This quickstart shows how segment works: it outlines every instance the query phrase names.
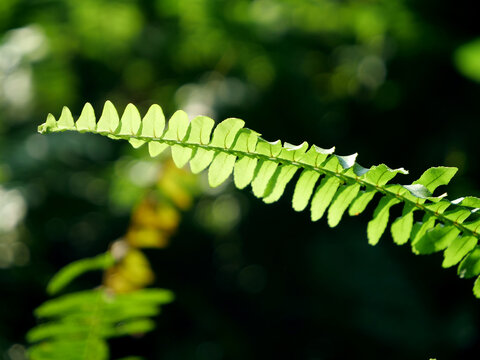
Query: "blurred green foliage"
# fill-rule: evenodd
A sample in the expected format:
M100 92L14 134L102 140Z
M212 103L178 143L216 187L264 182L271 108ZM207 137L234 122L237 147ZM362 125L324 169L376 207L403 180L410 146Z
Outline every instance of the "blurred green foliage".
M459 167L459 177L450 190L450 197L479 194L480 168L478 162L478 85L458 74L454 52L477 37L477 17L467 0L454 3L423 0L321 1L122 0L1 0L0 5L0 280L3 295L0 310L0 353L7 359L23 359L26 331L36 323L31 311L44 301L46 281L64 264L105 251L108 244L125 233L129 212L152 182L155 165L143 154L101 138L84 135L41 137L35 130L49 112L57 113L67 104L77 116L86 100L98 107L109 98L121 107L132 101L144 111L151 103L160 103L169 116L178 108L219 118L235 116L248 120L249 127L296 144L307 138L325 148L336 144L339 153L360 152L362 165L386 162L393 167L406 166L415 179L424 168L442 164ZM386 243L372 249L365 243L364 220L350 219L338 233L320 224L311 225L306 214L292 214L289 204L267 209L248 194L239 194L229 186L203 195L185 218L169 249L147 253L157 275L157 285L174 290L177 300L166 308L155 331L144 337L115 343L113 358L125 356L131 346L142 349L145 358L232 359L286 357L306 359L370 358L472 358L479 350L479 311L468 283L458 282L453 271L438 272L441 258L419 258ZM78 288L93 287L99 280L94 276L79 279ZM265 220L275 225L264 229Z
M83 291L62 296L44 303L34 311L37 317L47 321L30 330L27 334L28 342L35 343L29 350L30 359L89 359L104 360L109 359L109 351L106 339L116 337L139 334L151 331L156 326L150 317L157 315L160 311L160 305L173 301L173 296L170 291L159 289L143 289L127 294L110 294L102 289Z
M463 45L456 50L455 54L455 58L456 64L461 73L466 76L476 81L480 81L480 39L476 39L472 41Z

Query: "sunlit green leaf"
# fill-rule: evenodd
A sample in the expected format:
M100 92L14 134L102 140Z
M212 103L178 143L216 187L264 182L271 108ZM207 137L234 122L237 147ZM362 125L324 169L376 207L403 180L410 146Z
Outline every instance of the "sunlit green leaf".
M330 227L335 227L340 221L344 213L350 204L357 195L360 189L360 184L354 184L352 185L344 186L338 191L329 208L328 215L328 223Z
M154 104L150 107L142 121L140 133L142 137L162 138L165 126L165 117L163 111L159 105Z
M244 157L237 160L235 164L234 171L234 180L236 188L242 189L249 185L253 178L255 169L257 165L257 159L248 157Z
M414 249L417 254L429 254L446 249L454 240L460 233L460 232L456 227L452 226L444 226L440 224L434 228L427 231L425 233L420 239L414 243Z
M322 179L322 180L316 190L311 203L311 217L312 221L316 221L320 219L331 202L334 197L337 190L341 183L341 180L335 177L326 177Z
M254 177L252 183L252 189L255 196L262 198L266 192L267 186L275 171L278 165L275 161L264 160L259 162L255 170Z
M110 101L106 101L103 110L102 114L97 124L97 131L99 132L112 133L116 133L119 126L120 121L117 110L114 106Z
M374 212L373 218L368 224L367 233L369 241L369 244L373 245L377 244L381 236L385 230L388 222L389 216L389 211L392 206L400 202L397 198L389 197L383 197L380 201L377 207Z
M463 260L460 264L458 268L458 275L462 278L470 278L476 276L480 274L480 247L478 244Z
M61 115L57 123L57 127L60 129L72 129L74 126L74 120L72 115L70 111L67 107L63 107Z
M304 210L308 203L312 194L314 187L320 175L317 171L309 170L304 170L300 176L297 182L294 193L292 203L294 211L300 211Z
M230 118L223 121L219 124L215 128L211 144L210 145L228 149L231 147L239 130L243 127L245 123L243 120L235 118Z
M75 124L78 131L95 131L96 129L96 120L94 110L91 104L87 102L84 106L80 116Z
M472 236L467 236L463 237L458 237L452 241L452 242L444 252L444 260L442 264L443 267L447 268L455 265L462 260L465 255L466 255L477 245L478 239Z
M434 167L425 171L419 179L412 184L419 184L425 186L432 194L435 189L439 186L448 184L452 178L459 169L452 167Z
M120 128L118 133L122 135L136 135L140 129L141 123L141 117L138 109L131 103L127 105L120 121Z
M396 219L393 223L391 227L392 238L397 245L401 245L405 244L409 240L413 225L413 214L416 209L413 204L405 204L403 211L401 216Z
M349 208L349 215L352 216L356 216L362 213L371 201L376 193L376 191L374 190L366 190L368 191L363 191L358 193L356 198L354 199Z
M272 177L267 187L265 194L265 198L263 199L265 203L272 203L278 200L282 195L288 182L291 180L298 169L298 167L293 165L283 165L285 166L278 167L275 173Z
M236 156L224 153L217 153L214 158L208 172L208 179L210 187L216 187L223 183L233 171L236 159Z
M391 169L384 164L381 164L377 166L372 166L370 170L366 174L366 180L370 183L378 186L382 186L388 183L392 179L399 173L404 174L408 174L408 172L402 168L398 169Z

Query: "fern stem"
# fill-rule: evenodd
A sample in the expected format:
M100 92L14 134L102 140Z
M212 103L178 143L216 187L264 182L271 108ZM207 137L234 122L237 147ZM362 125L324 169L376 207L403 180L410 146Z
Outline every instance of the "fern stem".
M382 186L374 185L356 177L353 177L346 174L319 167L317 167L297 161L293 161L276 157L273 157L262 154L241 151L220 147L202 144L185 142L178 140L170 140L134 135L114 135L117 137L126 140L134 139L149 142L153 141L166 144L170 146L176 145L194 150L200 148L207 150L226 153L231 155L254 158L260 160L267 160L286 165L292 165L304 169L312 170L328 176L334 176L341 179L347 183L359 183L367 189L382 193L387 196L397 198L405 203L409 203L415 207L435 217L443 223L453 225L465 233L480 239L480 234L455 221L448 218L442 214L411 200L404 196L394 192ZM88 131L90 132L106 136L111 135L109 132Z

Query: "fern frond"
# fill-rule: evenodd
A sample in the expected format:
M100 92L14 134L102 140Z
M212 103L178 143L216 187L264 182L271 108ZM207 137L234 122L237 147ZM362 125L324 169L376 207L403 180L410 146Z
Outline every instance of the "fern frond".
M327 212L328 225L337 226L346 211L351 215L361 214L377 194L380 199L367 228L368 241L372 245L376 245L387 228L392 207L403 203L403 214L394 220L390 228L394 242L400 245L410 241L415 254L428 254L444 250L444 268L459 264L458 272L461 277L472 277L480 274L480 248L478 244L480 220L476 213L480 205L480 198L468 197L450 201L443 195L433 196L434 191L440 186L448 184L458 169L449 167L436 167L428 169L418 180L408 185L388 184L396 175L409 173L403 169L391 169L383 164L366 169L356 162L357 154L341 156L335 154L333 149L323 149L315 145L309 147L307 143L296 146L279 141L269 142L263 139L254 131L244 128L244 120L228 118L216 126L213 120L202 115L190 120L184 111L177 111L170 120L167 127L162 109L157 105L152 105L143 119L134 105L129 104L120 118L113 104L107 100L100 118L97 123L92 106L87 103L76 123L68 108L64 108L58 121L50 113L45 123L38 128L41 133L58 132L68 130L94 133L117 139L128 140L135 148L147 143L150 156L156 156L170 147L174 163L180 168L189 162L192 172L197 173L208 168L208 179L211 186L219 186L233 173L234 183L240 190L250 184L254 195L269 203L277 201L296 173L300 173L294 192L292 205L295 211L301 211L310 205L311 220L317 221ZM423 212L423 222L414 222L414 212ZM480 280L477 279L474 290L475 296L480 297Z
M55 295L76 278L89 271L96 270L104 270L114 265L115 260L111 253L107 252L108 253L101 254L93 258L80 259L69 264L63 268L57 273L54 276L49 282L47 286L47 293L51 295Z
M109 349L107 343L108 338L130 335L141 334L151 331L156 325L150 318L157 315L160 311L160 306L173 300L172 292L162 289L138 289L131 293L117 294L107 287L102 286L96 289L67 294L45 302L35 310L35 315L42 322L29 331L26 336L28 341L33 344L28 350L29 358L33 360L54 359L75 359L82 360L93 359L100 360L109 358ZM47 288L50 294L57 293L76 278L86 272L96 270L106 270L113 267L116 260L110 251L92 258L82 259L69 264L59 271L50 281Z
M31 329L27 334L27 341L36 344L29 348L29 355L32 360L55 359L76 359L80 360L93 359L99 360L108 359L109 350L106 342L108 338L145 333L151 331L155 326L154 322L149 318L158 314L160 310L160 306L173 300L172 292L161 289L142 289L132 293L112 295L102 289L96 289L69 294L46 302L36 309L35 315L46 322Z

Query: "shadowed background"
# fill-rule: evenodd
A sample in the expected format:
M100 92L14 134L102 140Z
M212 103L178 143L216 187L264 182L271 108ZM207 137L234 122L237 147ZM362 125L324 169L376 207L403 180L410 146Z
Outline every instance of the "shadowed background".
M395 180L410 183L429 167L443 165L460 168L448 190L451 199L464 195L480 195L478 151L480 80L480 50L478 20L466 1L449 2L393 0L364 1L304 0L159 0L155 1L57 0L4 0L0 1L0 353L6 360L24 359L25 333L36 323L32 311L47 298L44 289L49 278L66 263L105 251L110 243L125 234L131 212L153 180L156 162L148 159L145 150L133 151L128 144L88 135L68 134L41 136L35 130L50 111L58 116L64 104L77 116L87 100L98 111L108 98L120 109L132 101L144 113L151 103L160 103L168 117L179 108L191 115L206 114L217 120L237 116L268 140L281 139L297 145L304 140L325 148L335 145L340 155L359 153L358 163L366 167L381 163L410 170L410 175ZM329 359L462 359L475 358L480 350L480 302L471 294L472 281L459 280L454 269L441 269L442 255L414 256L408 246L397 247L387 232L376 247L367 245L366 226L373 208L357 218L346 217L336 229L330 229L324 220L311 224L308 212L296 213L291 208L292 185L277 205L265 205L248 190L240 192L230 184L211 191L200 176L201 193L191 209L183 213L179 229L166 248L146 251L156 276L155 286L173 290L176 301L164 308L154 332L139 337L111 341L112 359L135 353L149 359L248 359L279 358L312 360ZM82 277L71 289L92 288L100 282L100 275ZM393 209L391 219L401 214L399 209Z

